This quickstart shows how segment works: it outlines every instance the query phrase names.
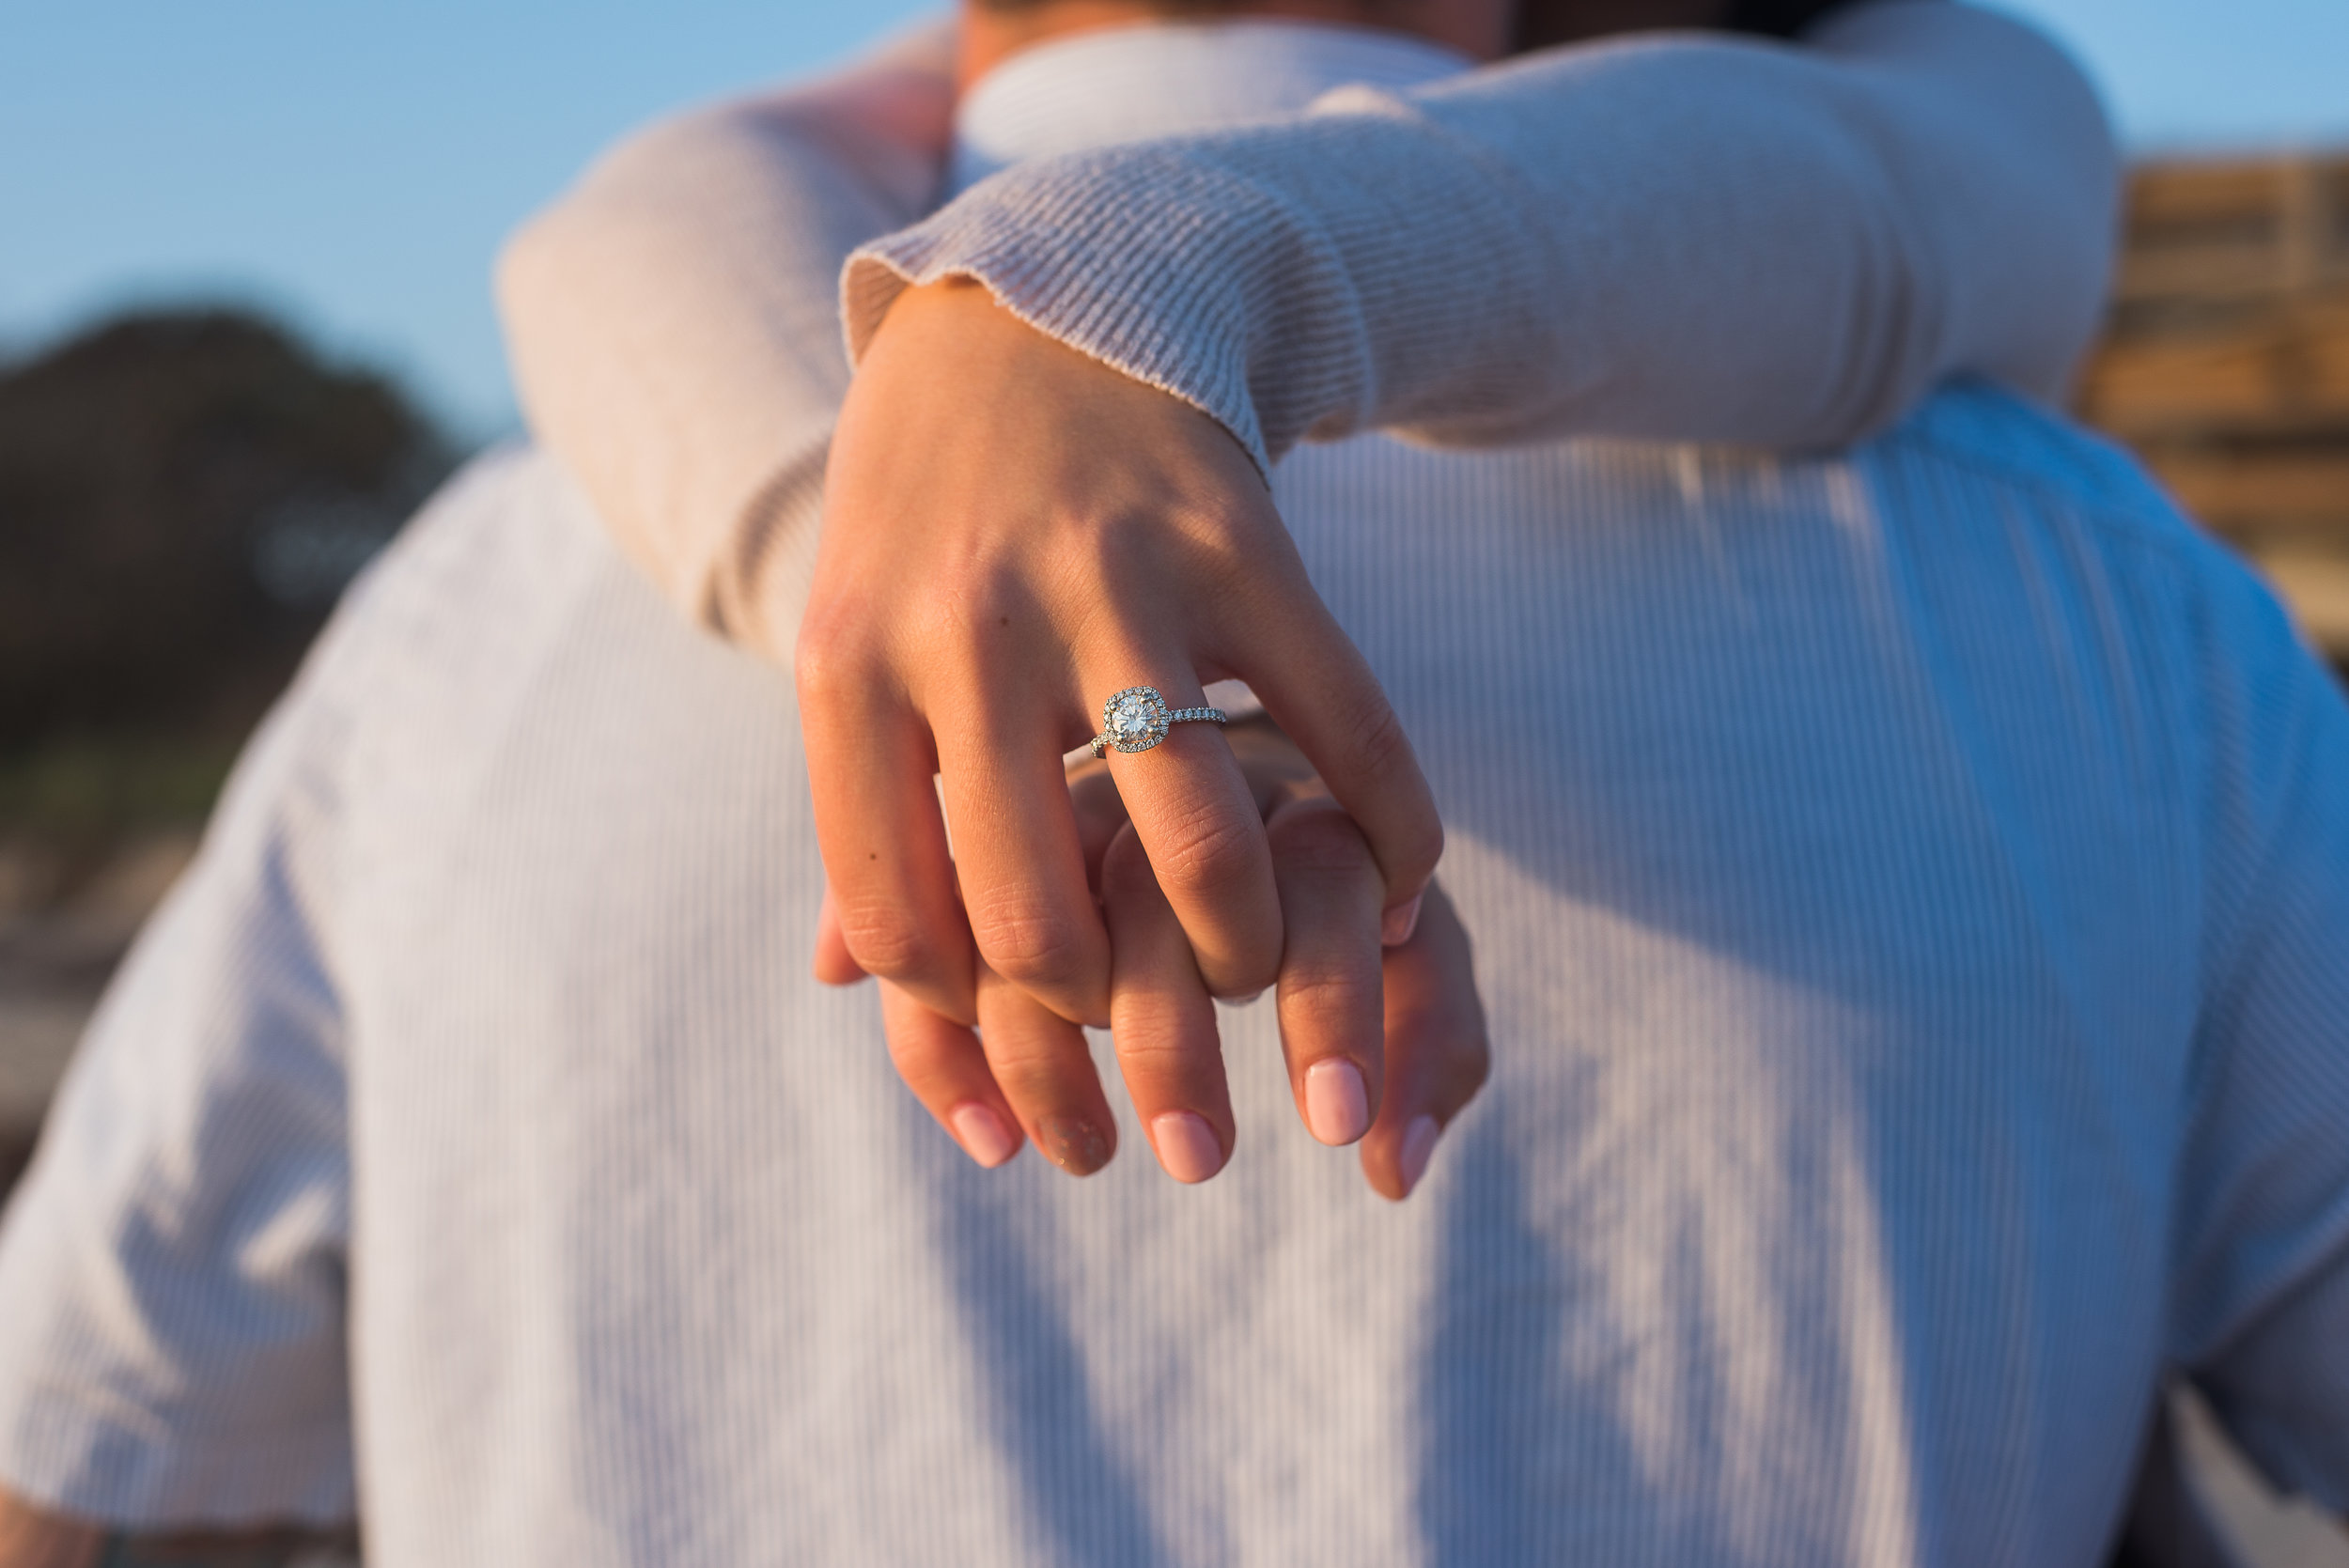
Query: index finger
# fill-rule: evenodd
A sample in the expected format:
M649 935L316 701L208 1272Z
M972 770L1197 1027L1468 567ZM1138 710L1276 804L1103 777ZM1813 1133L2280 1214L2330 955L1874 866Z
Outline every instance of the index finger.
M1222 1168L1234 1142L1235 1131L1213 1004L1196 969L1189 941L1160 891L1138 839L1130 829L1119 832L1104 857L1101 888L1112 942L1112 1037L1133 1106L1163 1167L1175 1180L1188 1184L1206 1181Z
M817 833L839 937L857 968L903 986L933 1010L966 1025L976 1023L974 960L932 778L934 768L930 739L912 714L900 706L877 705L853 682L836 679L815 660L802 656L798 671L808 771Z

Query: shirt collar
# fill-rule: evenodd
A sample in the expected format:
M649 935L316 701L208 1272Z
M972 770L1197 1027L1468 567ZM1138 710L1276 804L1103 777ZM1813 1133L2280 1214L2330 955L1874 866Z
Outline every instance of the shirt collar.
M1334 87L1354 84L1400 90L1471 69L1472 60L1431 42L1385 30L1245 17L1204 23L1150 23L1085 32L1028 48L985 74L963 97L957 110L950 184L951 194L1021 159L1063 153L1297 113Z

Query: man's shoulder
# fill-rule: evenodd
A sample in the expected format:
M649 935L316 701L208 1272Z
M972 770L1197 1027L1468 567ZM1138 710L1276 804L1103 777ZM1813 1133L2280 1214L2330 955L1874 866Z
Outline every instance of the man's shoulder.
M2043 505L2055 505L2126 545L2216 563L2225 558L2210 538L2186 519L2152 475L2123 448L2063 415L1989 381L1970 379L1951 383L1872 445L1878 459L1915 464L1980 485L1985 500L2003 494Z
M370 619L428 609L454 615L485 599L518 611L559 591L568 572L608 554L606 539L583 491L551 454L529 444L508 443L490 448L465 464L430 497L355 584L340 612L341 618Z
M2229 702L2247 712L2282 703L2277 693L2314 691L2324 703L2339 702L2329 675L2277 592L2236 550L2191 520L2148 471L2122 447L2047 409L1985 383L1963 383L1943 391L1873 446L1863 460L1875 465L1889 493L1898 494L1903 469L1918 470L1936 504L1927 507L1930 524L1951 523L1990 544L1978 557L2033 579L2036 593L2050 593L2043 548L2059 547L2077 613L2091 617L2100 636L2122 633L2143 644L2167 644L2171 675L2194 675L2161 684L2156 700L2194 715L2195 725L2224 722Z
M598 587L630 575L577 485L550 456L519 443L491 449L466 464L436 491L350 587L276 708L273 726L308 765L339 773L354 752L386 755L409 746L443 759L463 747L463 726L452 722L549 662Z
M348 590L305 666L304 684L375 681L482 653L485 642L507 645L559 618L587 581L610 567L615 554L582 491L552 456L525 444L494 447L468 462L435 492Z

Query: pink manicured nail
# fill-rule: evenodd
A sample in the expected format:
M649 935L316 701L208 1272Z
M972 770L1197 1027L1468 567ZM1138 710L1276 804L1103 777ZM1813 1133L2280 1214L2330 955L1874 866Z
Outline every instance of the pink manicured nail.
M1206 1181L1221 1168L1224 1157L1211 1126L1196 1113L1173 1110L1155 1118L1151 1125L1154 1146L1163 1168L1174 1179L1188 1185Z
M984 1167L991 1169L1003 1164L1017 1152L1017 1142L999 1117L988 1107L977 1102L965 1102L950 1111L949 1120L957 1137L971 1157Z
M1399 1151L1400 1172L1406 1195L1415 1189L1425 1172L1441 1129L1433 1116L1422 1115L1412 1120L1406 1128Z
M1355 1142L1367 1131L1370 1122L1364 1079L1352 1062L1334 1057L1315 1063L1306 1073L1306 1107L1308 1126L1317 1140L1331 1146Z
M1415 930L1423 897L1417 894L1407 903L1391 908L1385 912L1382 922L1381 941L1385 947L1397 947L1408 943Z

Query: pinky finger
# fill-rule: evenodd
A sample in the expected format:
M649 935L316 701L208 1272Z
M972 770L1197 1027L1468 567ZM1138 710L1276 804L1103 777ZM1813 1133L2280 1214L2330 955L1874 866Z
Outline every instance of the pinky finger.
M1489 1073L1490 1051L1468 935L1439 886L1430 883L1416 929L1403 945L1385 950L1383 961L1385 1088L1378 1118L1359 1147L1364 1177L1382 1196L1400 1202L1423 1180L1442 1132L1480 1092Z
M893 1063L909 1088L974 1162L989 1170L1006 1163L1019 1152L1023 1141L1019 1123L993 1079L974 1030L934 1012L902 988L885 982L880 986L884 1028Z

